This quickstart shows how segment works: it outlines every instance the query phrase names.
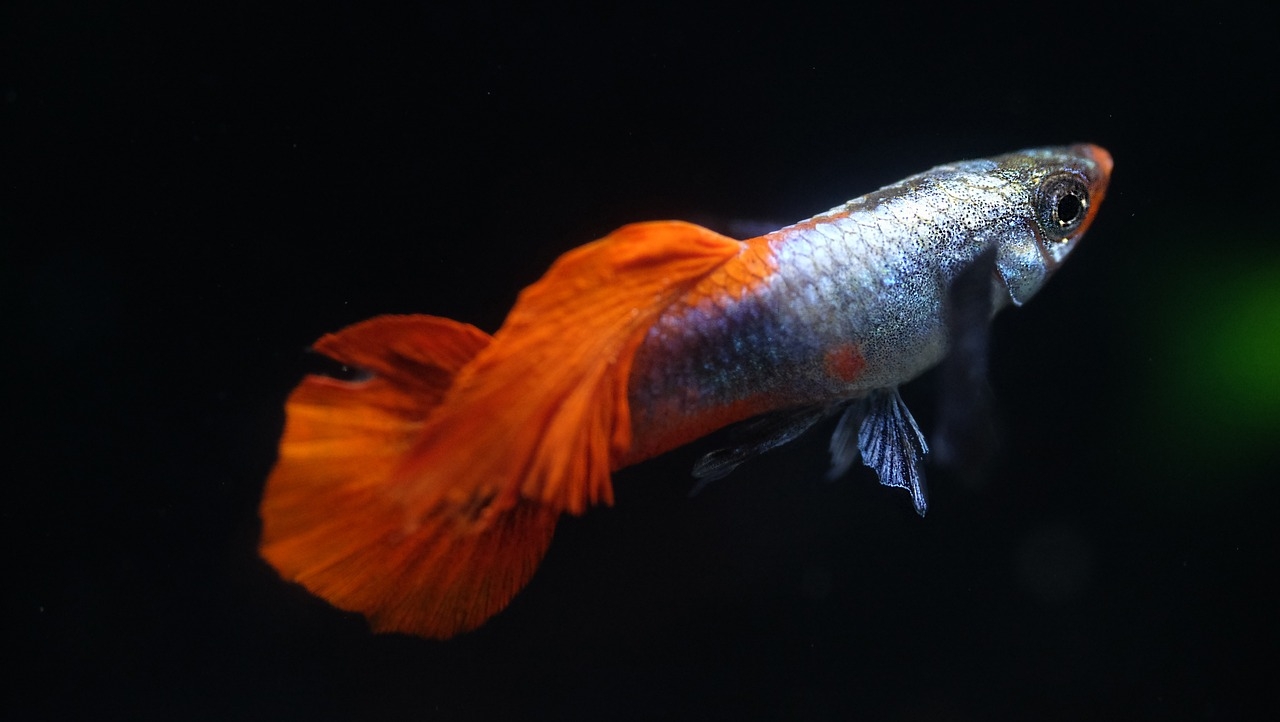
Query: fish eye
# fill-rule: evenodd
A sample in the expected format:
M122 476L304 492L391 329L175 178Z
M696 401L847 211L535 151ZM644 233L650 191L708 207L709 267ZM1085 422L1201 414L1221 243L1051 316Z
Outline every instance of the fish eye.
M1089 195L1087 185L1075 175L1070 173L1060 173L1049 176L1041 183L1036 200L1037 219L1044 233L1053 241L1063 241L1079 228L1087 214L1089 205Z

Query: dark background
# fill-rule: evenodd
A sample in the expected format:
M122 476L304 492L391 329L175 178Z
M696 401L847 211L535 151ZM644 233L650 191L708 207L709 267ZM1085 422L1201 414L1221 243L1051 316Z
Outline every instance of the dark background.
M1275 509L1280 415L1280 252L1277 247L1275 19L1225 3L1104 11L1084 2L983 10L965 3L698 8L692 3L606 9L336 3L206 3L203 9L31 1L0 9L0 216L10 457L2 515L6 546L4 717L15 719L1043 719L1119 718L1258 719L1277 706ZM616 474L617 506L563 522L541 571L508 609L478 631L446 643L370 634L360 617L340 613L280 580L256 556L256 505L281 428L283 398L309 365L303 350L320 334L380 313L426 312L496 329L517 293L562 252L630 221L677 217L714 225L795 221L940 162L1083 139L1109 147L1117 163L1111 191L1091 234L1040 297L995 322L991 372L1003 447L993 467L976 479L933 469L930 516L917 519L905 494L879 487L866 469L826 484L825 430L754 462L690 500L688 470L706 442ZM927 375L906 390L922 426L932 428L935 378Z

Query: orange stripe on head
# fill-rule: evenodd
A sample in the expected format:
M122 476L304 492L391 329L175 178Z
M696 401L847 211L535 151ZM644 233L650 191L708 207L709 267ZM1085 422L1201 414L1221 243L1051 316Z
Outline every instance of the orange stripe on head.
M1083 150L1099 167L1099 176L1095 182L1091 184L1089 206L1085 218L1073 236L1082 236L1090 227L1106 194L1114 164L1110 153L1102 147L1091 144L1083 144Z

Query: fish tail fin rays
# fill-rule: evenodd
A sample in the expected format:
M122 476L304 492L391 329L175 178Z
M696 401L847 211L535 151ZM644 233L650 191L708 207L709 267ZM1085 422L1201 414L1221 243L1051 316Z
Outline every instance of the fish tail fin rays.
M525 289L491 345L461 372L440 413L428 427L403 473L412 480L418 513L440 505L503 510L523 499L579 515L590 505L613 503L610 472L622 462L632 443L627 386L635 351L660 314L698 281L741 252L745 244L689 223L669 221L629 224L602 239L570 251L556 261L542 279Z
M261 507L263 526L260 554L286 578L297 582L341 609L363 613L378 631L403 631L440 639L477 626L500 609L526 583L549 544L558 514L531 504L521 505L496 523L477 533L464 533L447 519L433 518L409 526L395 486L396 471L420 434L426 419L438 408L458 372L492 341L488 335L468 325L430 316L383 316L320 338L314 349L372 376L356 383L323 376L308 376L286 401L286 423L276 467L268 479Z
M741 251L742 243L685 222L634 223L561 257L541 279L523 291L502 328L492 338L467 325L428 316L380 317L320 339L315 348L341 362L373 372L372 378L356 383L312 375L289 398L279 460L264 491L262 555L283 574L340 608L365 614L374 628L442 639L475 628L506 606L531 577L545 553L561 512L580 514L591 504L612 503L610 473L631 445L627 384L634 353L658 315L700 279Z

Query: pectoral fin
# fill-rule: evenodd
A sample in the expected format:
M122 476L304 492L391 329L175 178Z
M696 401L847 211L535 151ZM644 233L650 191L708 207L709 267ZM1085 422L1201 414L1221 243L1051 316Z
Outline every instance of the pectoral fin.
M845 473L855 460L861 457L864 464L876 472L882 485L906 489L911 493L916 512L924 517L927 507L927 492L923 470L923 461L929 447L896 388L875 391L851 404L841 417L831 441L832 467L828 478L835 478Z
M936 458L940 464L972 472L984 466L993 455L997 440L992 421L991 395L987 378L990 321L993 313L992 278L996 268L996 251L992 248L978 257L952 284L948 294L948 328L950 351L940 368L938 419L933 435Z

